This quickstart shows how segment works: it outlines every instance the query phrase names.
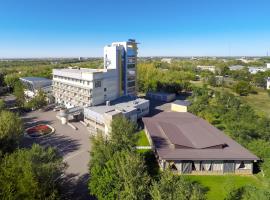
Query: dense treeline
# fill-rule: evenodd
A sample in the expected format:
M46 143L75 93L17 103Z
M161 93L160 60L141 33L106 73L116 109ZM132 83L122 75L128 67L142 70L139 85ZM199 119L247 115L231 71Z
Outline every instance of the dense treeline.
M196 76L195 72L191 69L188 70L183 68L184 69L177 68L177 70L172 68L166 69L162 69L159 62L140 62L138 68L138 84L139 90L142 92L155 91L165 91L170 92L179 93L183 91L190 91L191 89L189 81L192 80L196 80Z
M264 179L268 186L270 179L270 145L269 141L270 137L270 120L264 117L258 116L250 106L244 103L239 99L232 94L225 92L220 92L214 91L204 88L199 88L194 90L191 98L192 104L189 108L189 111L205 119L218 128L225 131L226 133L241 144L246 147L262 159L263 163L260 163L261 173ZM249 189L243 188L236 191L240 193L245 193ZM264 199L270 198L269 193L266 192L261 194L267 195ZM248 194L246 194L240 194L244 196Z
M136 137L134 124L121 117L116 119L112 123L112 129L110 137L106 139L100 134L92 138L92 145L90 167L90 174L89 189L91 194L95 196L100 200L112 200L116 199L139 200L148 199L159 200L163 199L178 200L190 200L188 199L198 200L205 199L204 191L199 184L193 183L186 178L174 175L171 172L167 171L157 174L153 177L148 172L144 156L136 151L135 147L137 138Z
M52 78L52 69L57 68L63 68L71 66L72 67L76 66L86 68L102 68L103 66L103 59L93 59L89 61L78 61L78 59L69 59L67 60L51 61L47 60L29 61L0 61L0 74L6 76L11 79L18 79L19 77L38 76L36 77Z

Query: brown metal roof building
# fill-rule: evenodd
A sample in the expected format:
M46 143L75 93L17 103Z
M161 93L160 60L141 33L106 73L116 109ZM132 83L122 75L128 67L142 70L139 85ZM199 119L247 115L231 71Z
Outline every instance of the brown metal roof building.
M168 167L181 173L202 174L240 173L245 174L250 174L253 170L253 162L260 159L246 149L206 121L188 112L163 112L151 118L143 118L144 123L147 136L157 155L161 168L163 169Z

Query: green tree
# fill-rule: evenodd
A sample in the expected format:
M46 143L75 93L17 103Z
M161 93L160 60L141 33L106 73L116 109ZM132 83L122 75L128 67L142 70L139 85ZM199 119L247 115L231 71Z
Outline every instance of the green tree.
M251 87L249 83L245 81L241 81L237 82L234 86L234 91L241 96L246 96L250 93L252 88Z
M2 99L0 99L0 111L4 109L5 109L6 105L5 106L5 101Z
M124 117L119 117L114 119L111 125L112 127L110 136L106 138L99 134L91 138L92 147L91 154L90 170L91 178L89 184L90 193L94 195L99 199L139 199L144 199L147 194L147 186L149 182L149 178L147 174L143 159L141 156L136 153L135 148L137 139L135 134L135 125Z
M268 190L262 189L257 188L254 186L247 185L236 189L231 190L228 194L225 200L261 200L269 200L270 198L270 193Z
M12 88L14 88L17 82L18 84L19 80L19 77L15 74L9 74L4 77L4 81L6 85Z
M137 154L133 152L125 151L116 152L111 159L107 161L104 167L96 165L91 169L91 179L89 185L90 192L94 195L100 200L111 199L141 200L146 198L148 191L148 185L150 180L147 174L143 159Z
M23 129L21 120L18 115L8 111L1 111L0 114L0 149L4 152L9 152L14 150L18 145L20 136L22 135Z
M46 96L44 92L42 91L38 91L38 94L28 102L26 103L25 107L29 108L30 109L39 109L47 105Z
M6 154L2 161L0 165L0 199L4 199L15 200L19 199L23 200L50 199L59 199L60 178L64 170L65 166L62 162L62 158L58 156L55 150L51 148L45 149L37 145L33 145L30 150L24 149L20 149L11 154Z
M25 100L24 87L21 82L17 82L14 87L14 94L16 98L17 105L21 107L23 107L25 103Z
M136 145L137 137L136 139L135 130L135 124L124 117L116 117L112 122L111 126L111 130L110 137L111 137L110 141L112 145L112 148L114 152L123 150L127 150L132 151Z
M205 193L203 189L198 184L190 182L182 176L175 175L171 172L166 170L162 173L159 181L154 181L152 185L150 190L150 194L153 200L201 200L205 199Z

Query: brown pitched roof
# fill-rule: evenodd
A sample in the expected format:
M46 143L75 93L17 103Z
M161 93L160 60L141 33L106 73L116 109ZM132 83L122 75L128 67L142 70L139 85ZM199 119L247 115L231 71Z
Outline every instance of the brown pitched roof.
M204 120L190 113L180 112L163 112L151 118L143 118L143 121L159 156L163 159L172 160L260 160L255 156L246 149L219 130Z

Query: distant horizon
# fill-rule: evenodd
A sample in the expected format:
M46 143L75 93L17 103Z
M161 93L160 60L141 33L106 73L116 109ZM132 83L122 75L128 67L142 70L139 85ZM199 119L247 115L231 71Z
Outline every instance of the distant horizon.
M139 56L148 57L157 56L168 57L172 56L191 57L225 57L234 56L239 57L248 56L261 57L270 54L270 39L269 12L270 2L266 0L259 0L255 2L250 0L222 0L218 1L212 0L199 1L193 0L173 0L165 2L158 0L139 0L135 2L130 0L95 0L91 1L85 0L70 1L58 0L37 1L33 0L10 0L1 2L0 13L0 58L29 58L52 57L101 57L103 53L103 47L115 41L125 41L132 37L139 42Z
M270 56L261 56L256 55L252 56L138 56L138 58L270 58ZM34 60L43 59L77 59L81 58L88 59L93 59L98 58L103 59L103 56L72 56L68 57L0 57L0 60L15 59L13 60L20 59L36 59Z

